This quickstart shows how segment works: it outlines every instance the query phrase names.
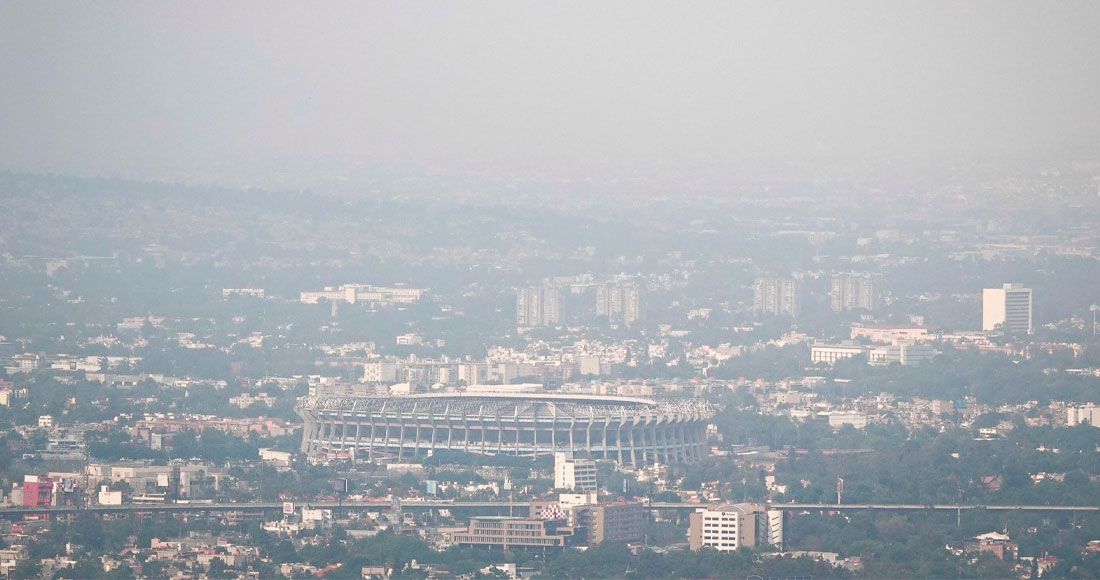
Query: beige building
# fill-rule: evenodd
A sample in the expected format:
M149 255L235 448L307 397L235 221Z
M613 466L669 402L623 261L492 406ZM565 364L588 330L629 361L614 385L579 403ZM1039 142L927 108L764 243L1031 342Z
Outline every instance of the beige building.
M547 500L530 502L530 518L540 520L558 520L573 528L576 534L581 534L576 539L592 547L604 542L617 542L626 543L641 542L644 538L645 510L640 502L620 501L598 503L595 492L580 494L560 494L557 501Z
M587 528L587 541L589 546L595 546L605 542L630 543L643 541L644 537L644 528L645 516L641 503L635 502L614 502L592 505L576 508L577 514L576 519L579 524Z
M471 518L467 531L454 534L452 538L454 543L461 546L469 546L487 549L538 548L547 549L564 547L566 538L569 534L559 533L551 521L505 516L481 516Z

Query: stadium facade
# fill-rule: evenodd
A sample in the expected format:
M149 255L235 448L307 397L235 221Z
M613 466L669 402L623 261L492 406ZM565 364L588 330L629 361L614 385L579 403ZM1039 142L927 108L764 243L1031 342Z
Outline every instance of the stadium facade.
M662 399L559 393L531 393L452 392L388 397L318 396L302 397L295 407L304 424L301 451L314 456L349 454L359 459L400 461L436 450L450 450L482 454L527 457L551 456L556 451L566 451L635 466L696 461L706 456L706 423L713 415L712 407L702 399Z

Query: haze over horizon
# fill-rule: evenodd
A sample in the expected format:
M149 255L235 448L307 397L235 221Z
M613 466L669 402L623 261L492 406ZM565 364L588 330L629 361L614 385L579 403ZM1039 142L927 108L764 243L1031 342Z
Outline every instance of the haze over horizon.
M579 579L1100 578L1100 0L880 0L328 1L0 2L0 580Z
M673 173L702 167L740 169L765 163L802 167L825 163L959 158L1096 160L1100 155L1100 35L1100 2L845 3L563 3L499 2L457 5L420 3L339 3L324 6L261 3L53 4L6 2L0 5L0 170L239 184L306 184L376 167L522 167L530 170L598 167Z

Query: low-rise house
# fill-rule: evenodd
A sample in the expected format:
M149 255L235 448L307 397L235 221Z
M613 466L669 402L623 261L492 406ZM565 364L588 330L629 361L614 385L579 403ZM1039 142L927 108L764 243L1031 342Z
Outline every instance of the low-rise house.
M1016 560L1017 556L1018 545L1010 540L1010 538L1007 534L995 532L978 535L968 540L964 543L964 552L983 552L990 553L1003 560L1010 561Z

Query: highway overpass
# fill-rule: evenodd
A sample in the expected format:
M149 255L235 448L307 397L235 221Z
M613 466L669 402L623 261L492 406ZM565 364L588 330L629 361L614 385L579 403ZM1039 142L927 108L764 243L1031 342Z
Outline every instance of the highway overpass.
M146 513L209 513L232 512L280 512L283 506L282 502L254 502L248 503L129 504L109 506L63 506L39 508L17 506L0 508L0 518L17 519L30 515L88 513L107 514ZM911 504L877 504L768 503L769 508L802 511L884 511L905 512L928 511L965 511L981 509L993 511L1065 512L1100 512L1100 506L1048 505L1027 505L935 504L931 505ZM476 502L450 501L401 501L400 508L406 511L438 509L486 511L490 512L517 511L517 515L527 513L529 502L488 501ZM315 508L340 509L352 511L390 511L394 505L391 501L378 502L293 502L295 507L306 506ZM678 502L654 502L648 505L650 509L690 511L706 506L704 504Z

